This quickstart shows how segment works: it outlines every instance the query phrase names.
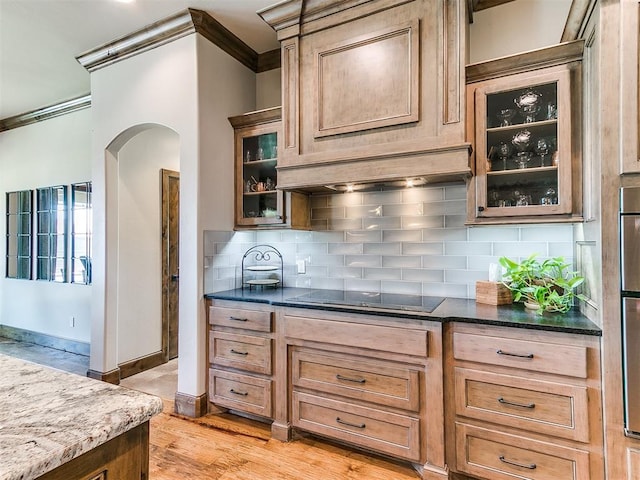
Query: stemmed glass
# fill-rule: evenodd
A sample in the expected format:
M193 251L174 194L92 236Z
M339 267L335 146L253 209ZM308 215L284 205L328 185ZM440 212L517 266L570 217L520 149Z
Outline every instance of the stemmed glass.
M517 132L512 138L512 143L518 151L515 161L520 169L527 168L528 163L530 162L534 154L528 150L531 144L531 132L525 129Z
M512 147L506 143L502 142L498 145L497 150L498 157L502 162L502 169L507 171L507 162L512 152Z
M535 153L539 155L541 160L541 166L547 166L547 155L549 155L551 149L550 142L546 138L542 137L538 139L535 143L534 148Z
M500 127L504 127L512 125L512 120L516 114L516 110L512 108L500 109L496 115L496 116L500 122Z

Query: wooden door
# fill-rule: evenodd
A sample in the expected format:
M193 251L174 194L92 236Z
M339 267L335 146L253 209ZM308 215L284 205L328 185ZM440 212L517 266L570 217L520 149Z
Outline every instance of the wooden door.
M179 172L161 169L162 193L162 303L162 350L165 361L178 357L179 276Z

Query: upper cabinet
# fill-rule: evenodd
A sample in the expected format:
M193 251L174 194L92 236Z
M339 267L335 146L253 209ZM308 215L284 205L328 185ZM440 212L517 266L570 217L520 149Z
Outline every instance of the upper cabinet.
M280 149L279 142L281 135L281 109L277 107L228 118L235 130L235 181L236 185L235 214L235 228L272 227L282 226L297 229L310 229L310 216L308 196L298 193L286 193L279 189L279 177L277 167Z
M283 134L278 165L279 187L293 190L312 190L328 186L426 177L444 180L466 178L472 173L469 163L469 144L465 140L464 79L466 0L346 0L287 0L258 13L276 30L281 43L283 103Z
M468 135L474 146L475 175L469 186L468 223L507 223L565 221L582 221L582 173L580 104L580 73L583 43L578 41L467 67L467 83Z

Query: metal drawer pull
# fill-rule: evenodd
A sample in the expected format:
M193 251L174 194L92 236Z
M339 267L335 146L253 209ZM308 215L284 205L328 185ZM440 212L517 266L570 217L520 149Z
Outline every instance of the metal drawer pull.
M533 359L535 355L531 353L527 354L518 354L506 352L500 349L495 352L499 355L503 355L517 357L522 358Z
M355 383L364 384L366 381L366 379L361 379L345 377L339 374L336 374L336 378L339 380L351 382Z
M236 321L245 322L249 320L247 318L243 318L230 316L229 319L229 320Z
M231 349L230 352L234 354L245 356L249 355L248 354L248 352L244 352L238 351L234 349Z
M519 463L517 462L510 461L505 459L506 458L502 455L498 457L500 461L506 464L507 464L519 467L533 470L537 468L537 464L527 464L529 465Z
M363 429L367 426L363 423L359 424L355 424L341 420L340 417L336 417L336 422L344 425L349 426L356 428Z
M241 392L237 391L232 388L231 390L230 388L230 393L237 395L244 396L248 396L248 392Z
M523 404L515 402L506 401L503 397L498 397L497 401L502 404L531 409L535 408L535 403Z

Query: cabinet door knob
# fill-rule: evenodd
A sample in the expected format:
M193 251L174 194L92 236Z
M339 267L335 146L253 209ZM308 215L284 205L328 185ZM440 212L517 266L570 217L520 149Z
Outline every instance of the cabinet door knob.
M485 209L485 207L483 206L478 206L478 208L477 208L479 212L483 212Z

